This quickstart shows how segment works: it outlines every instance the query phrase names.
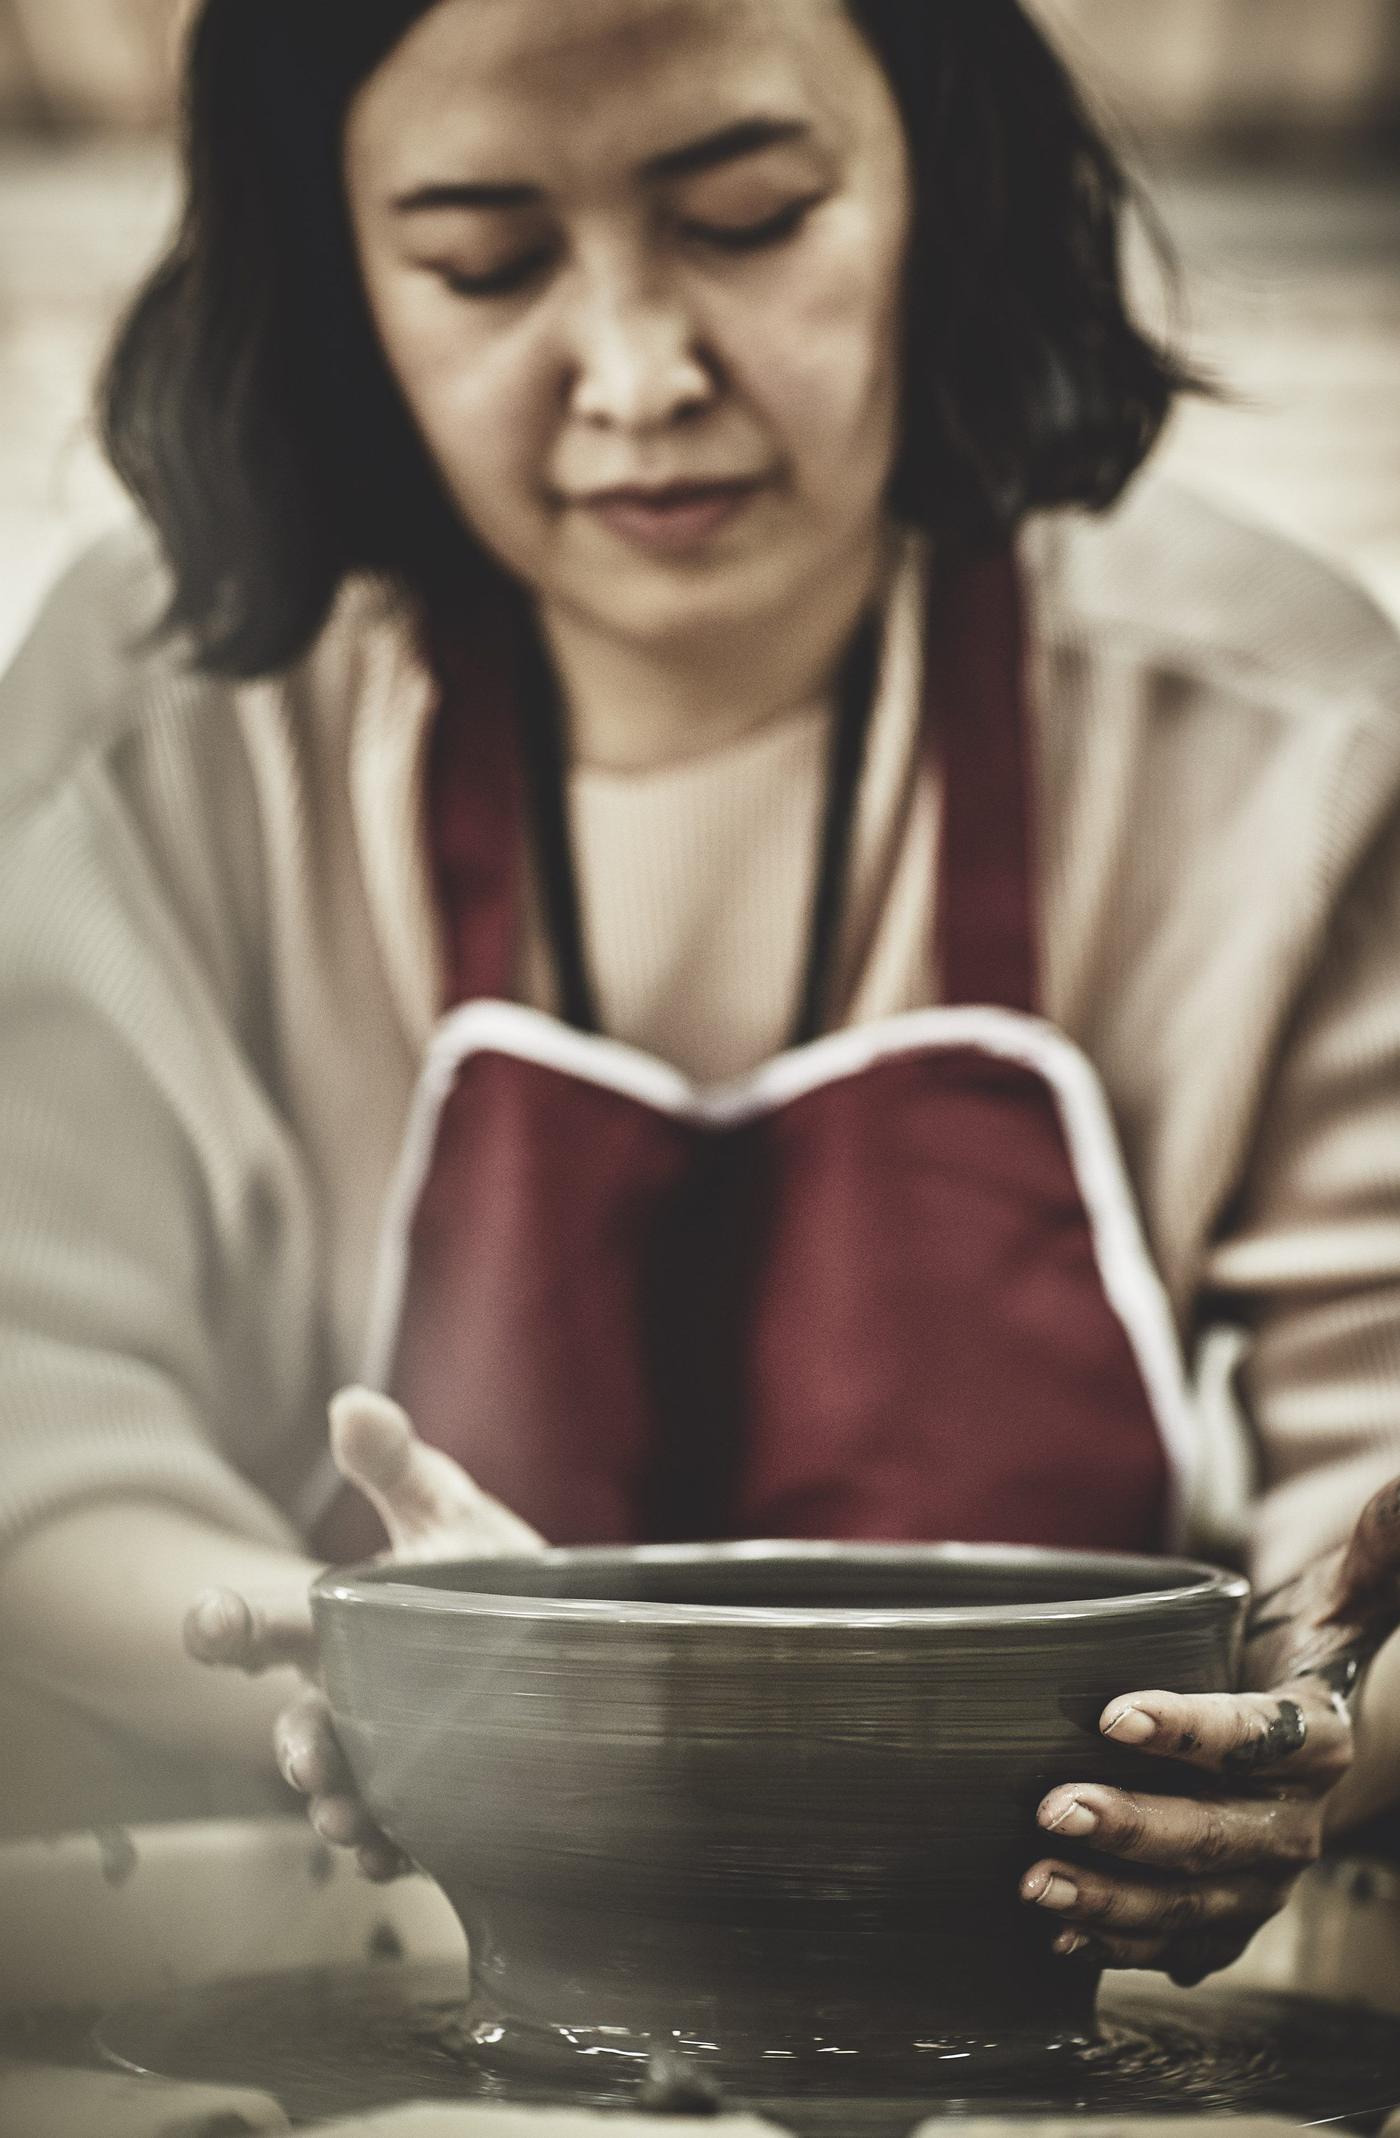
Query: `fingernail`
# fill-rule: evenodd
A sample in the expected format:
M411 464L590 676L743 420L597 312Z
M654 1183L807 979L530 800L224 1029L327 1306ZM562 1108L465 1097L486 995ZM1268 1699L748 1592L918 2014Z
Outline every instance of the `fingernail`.
M288 1785L301 1794L310 1794L305 1748L297 1747L284 1752L279 1762L281 1772Z
M1051 1948L1055 1954L1062 1956L1070 1956L1086 1949L1090 1942L1086 1934L1073 1930L1066 1930L1057 1935Z
M407 1858L388 1842L371 1842L361 1846L357 1853L357 1861L362 1874L373 1883L389 1883L406 1874L411 1868Z
M234 1629L237 1611L236 1602L227 1591L209 1590L197 1599L191 1611L192 1622L200 1637L212 1644L222 1644Z
M1037 1904L1053 1910L1066 1911L1077 1903L1079 1896L1078 1887L1070 1880L1058 1874L1051 1876L1037 1897Z
M1115 1713L1104 1726L1103 1733L1118 1742L1131 1745L1144 1745L1157 1734L1158 1724L1149 1714L1134 1706L1128 1705Z
M1082 1838L1096 1831L1100 1823L1097 1814L1077 1799L1072 1799L1053 1815L1047 1816L1043 1809L1037 1822L1046 1830L1075 1838Z
M340 1799L324 1799L312 1809L311 1822L314 1830L322 1840L333 1846L346 1846L353 1826L353 1817Z

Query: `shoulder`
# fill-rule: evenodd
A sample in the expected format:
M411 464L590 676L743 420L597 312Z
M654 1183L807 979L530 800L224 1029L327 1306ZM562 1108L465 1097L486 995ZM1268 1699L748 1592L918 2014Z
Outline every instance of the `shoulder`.
M1142 477L1120 505L1106 515L1059 514L1033 525L1026 542L1038 615L1049 641L1071 642L1198 686L1206 698L1267 712L1285 725L1329 719L1373 729L1379 742L1389 736L1400 759L1400 633L1378 604L1346 573L1287 537L1246 520L1165 478Z
M61 789L95 755L109 755L173 696L193 688L192 674L178 644L156 633L168 601L168 580L153 538L136 522L122 524L79 556L57 580L0 685L0 812L8 818Z
M1389 883L1400 857L1400 644L1392 621L1346 574L1292 542L1159 478L1144 479L1110 515L1050 515L1029 530L1026 557L1046 812L1046 875L1061 903L1065 994L1101 1033L1120 1017L1134 1079L1150 1056L1173 1061L1186 1092L1228 1023L1234 1046L1251 1025L1270 1042L1316 977L1327 945L1375 903L1372 876ZM1183 1040L1174 1056L1163 1033L1164 1005ZM1151 1029L1155 1047L1142 1054L1141 1033Z
M302 722L337 718L371 647L403 641L407 628L401 603L369 577L348 582L319 638L293 670L253 685L200 671L183 637L160 628L170 601L170 575L152 532L133 518L90 546L59 577L0 684L0 822L12 825L90 771L165 752L176 742L197 785L205 757L215 780L224 774L238 715L281 721L291 703Z

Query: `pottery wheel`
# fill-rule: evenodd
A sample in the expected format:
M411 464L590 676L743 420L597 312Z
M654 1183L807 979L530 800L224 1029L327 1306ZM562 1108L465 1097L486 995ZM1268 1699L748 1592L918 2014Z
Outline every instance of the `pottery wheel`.
M1239 1992L1176 1992L1119 1980L1108 1984L1101 2000L1099 2039L1019 2056L1013 2064L981 2044L944 2056L890 2093L844 2092L844 2098L784 2098L776 2075L772 2096L728 2103L765 2112L804 2138L901 2138L929 2116L991 2112L1277 2112L1307 2122L1370 2118L1400 2104L1400 2021L1324 2002ZM492 2079L461 2050L461 1975L453 1968L387 1964L377 1967L305 1971L221 1983L116 2010L98 2026L97 2044L110 2061L145 2074L248 2085L273 2094L296 2124L307 2124L414 2099L499 2101L629 2108L632 2092L625 2080L569 2092Z

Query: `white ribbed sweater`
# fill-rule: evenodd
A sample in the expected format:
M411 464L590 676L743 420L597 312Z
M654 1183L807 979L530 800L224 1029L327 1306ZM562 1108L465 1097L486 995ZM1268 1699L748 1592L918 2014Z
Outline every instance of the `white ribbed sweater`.
M277 683L237 688L186 673L173 651L136 647L162 591L146 538L133 531L100 547L65 579L0 692L0 1529L11 1536L84 1498L166 1497L247 1534L282 1540L323 1448L326 1396L359 1370L376 1225L418 1067L439 1006L440 967L421 836L420 763L432 698L405 617L376 583L352 584L309 660ZM1252 1559L1266 1581L1343 1532L1366 1493L1400 1466L1400 648L1365 598L1310 558L1148 479L1105 521L1056 515L1025 539L1036 628L1045 1011L1087 1050L1105 1080L1145 1222L1189 1351L1211 1331L1211 1417L1229 1379L1253 1450ZM826 722L819 709L661 773L574 772L570 791L590 944L607 1029L706 1080L747 1068L781 1045L793 1011L821 804ZM919 593L908 570L894 598L842 951L840 1021L861 1022L927 1003L938 795L916 747ZM1228 1434L1198 1517L1201 1543L1230 1524L1237 1484ZM548 1007L548 968L536 930L522 952L521 994Z

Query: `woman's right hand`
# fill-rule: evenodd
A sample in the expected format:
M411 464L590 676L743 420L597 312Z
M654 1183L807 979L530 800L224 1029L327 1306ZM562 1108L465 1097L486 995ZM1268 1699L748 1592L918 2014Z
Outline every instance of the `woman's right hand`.
M332 1845L356 1850L361 1868L370 1879L387 1881L409 1868L400 1851L377 1828L358 1795L333 1728L328 1703L317 1681L316 1645L306 1585L299 1583L284 1593L246 1595L230 1589L212 1590L198 1600L184 1622L185 1645L194 1659L214 1667L239 1669L251 1675L292 1665L306 1678L306 1689L280 1716L275 1733L276 1762L289 1784L310 1799L310 1817L317 1834ZM544 1548L536 1531L486 1494L450 1457L420 1440L404 1410L384 1396L357 1387L338 1394L330 1408L331 1449L340 1474L369 1498L391 1538L384 1561L403 1563L526 1553Z

